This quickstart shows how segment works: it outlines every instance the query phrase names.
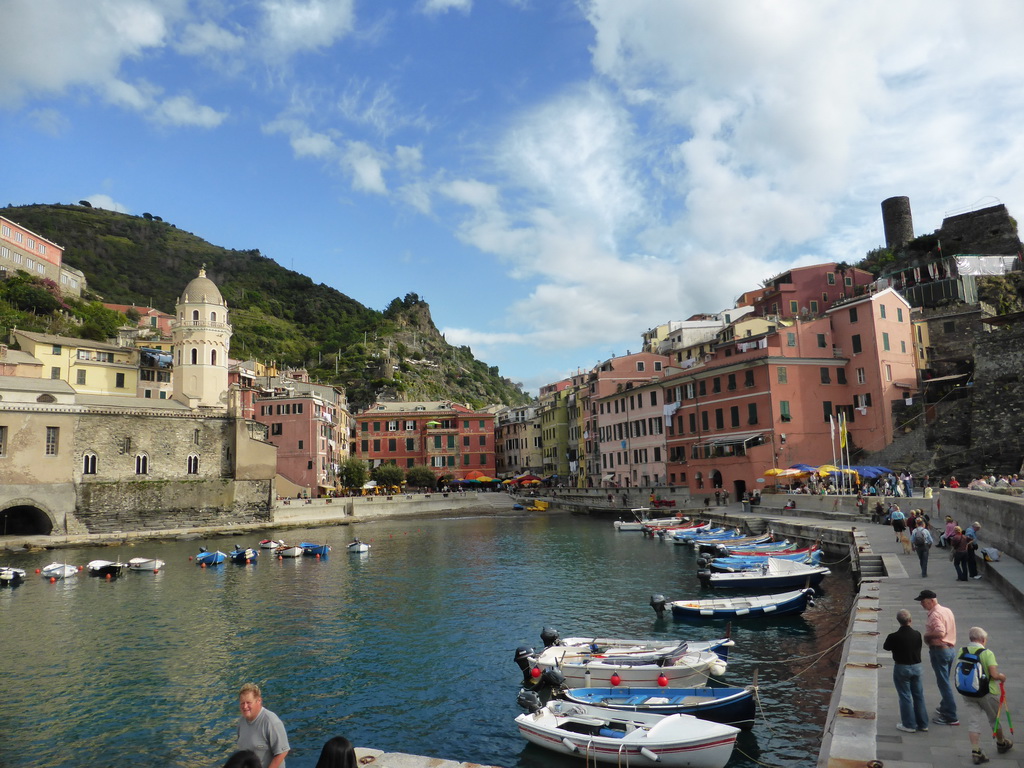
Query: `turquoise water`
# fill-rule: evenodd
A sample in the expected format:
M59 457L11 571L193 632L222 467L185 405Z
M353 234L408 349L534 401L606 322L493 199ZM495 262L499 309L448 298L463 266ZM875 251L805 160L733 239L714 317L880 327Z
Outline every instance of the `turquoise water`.
M57 559L81 565L90 560L156 556L168 562L162 573L130 573L110 582L82 575L54 585L31 573L24 586L0 590L0 618L6 652L0 656L6 720L0 747L0 766L219 766L233 750L239 686L253 680L264 689L264 705L281 715L290 733L290 767L314 766L324 740L342 734L361 746L513 768L580 767L582 762L526 744L513 724L520 673L512 658L517 645L538 646L541 627L554 626L561 634L706 639L719 636L723 629L656 618L647 601L658 592L671 600L700 594L692 549L615 531L610 522L566 515L530 517L511 515L407 521L281 532L288 541L326 541L336 548L329 558L278 561L264 555L256 565L200 569L189 561L201 544L228 552L235 543L253 546L262 535L8 556L1 562L33 570ZM746 685L757 675L764 716L751 734L742 734L730 766L756 766L739 751L773 766L806 766L816 756L840 650L813 664L821 652L843 638L853 592L848 573L841 564L825 582L826 593L804 617L733 627L736 647L724 682ZM356 534L373 546L367 555L348 554L343 547Z

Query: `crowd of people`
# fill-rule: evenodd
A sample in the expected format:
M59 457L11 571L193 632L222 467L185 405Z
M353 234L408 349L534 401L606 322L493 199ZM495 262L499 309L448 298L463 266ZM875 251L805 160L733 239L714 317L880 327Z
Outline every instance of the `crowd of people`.
M228 758L223 768L285 768L285 761L290 749L285 726L277 715L263 706L260 688L251 682L242 686L239 695L239 706L241 714L237 728L237 751ZM355 748L346 737L338 736L329 739L323 746L315 768L357 768Z
M1000 672L994 652L988 648L988 633L981 627L971 627L968 634L968 643L958 651L955 617L950 609L940 604L934 590L921 590L915 599L927 613L923 635L912 627L912 613L904 608L897 613L898 629L886 637L882 648L891 652L894 664L893 679L899 702L900 721L895 728L906 733L927 733L930 725L959 726L961 713L967 721L974 765L986 763L989 759L981 744L982 733L991 733L998 753L1007 753L1013 746L1013 740L1003 732L1000 716L1009 717L1005 709L1005 673ZM928 648L929 661L934 673L940 701L934 715L930 718L925 700L922 649L925 644Z

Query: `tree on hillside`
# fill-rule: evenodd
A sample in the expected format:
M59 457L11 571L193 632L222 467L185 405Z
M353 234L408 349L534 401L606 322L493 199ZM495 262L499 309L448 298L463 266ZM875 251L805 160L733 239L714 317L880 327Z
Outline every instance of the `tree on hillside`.
M396 486L400 487L405 478L403 470L394 464L382 464L372 469L371 474L372 478L381 486L389 487Z
M417 465L408 469L406 475L406 479L409 486L420 488L435 488L437 480L433 470L426 466L421 465Z

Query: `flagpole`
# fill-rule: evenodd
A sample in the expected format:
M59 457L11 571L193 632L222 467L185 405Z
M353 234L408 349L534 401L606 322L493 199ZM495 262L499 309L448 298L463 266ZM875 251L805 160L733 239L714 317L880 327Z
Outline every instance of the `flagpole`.
M836 460L835 431L836 433L834 416L830 412L830 443L832 451L832 462L833 466L836 466Z

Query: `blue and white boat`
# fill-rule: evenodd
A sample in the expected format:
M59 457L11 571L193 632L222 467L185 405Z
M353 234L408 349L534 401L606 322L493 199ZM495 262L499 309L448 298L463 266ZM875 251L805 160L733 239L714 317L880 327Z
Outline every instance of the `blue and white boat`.
M732 556L715 558L709 561L705 561L712 571L727 572L732 572L757 569L763 566L769 558L785 560L813 565L819 565L822 557L822 552L819 548L814 550L789 553L774 553L769 555Z
M202 566L210 566L224 563L227 557L225 553L219 550L210 552L204 546L194 558L196 564Z
M17 586L24 582L26 573L25 569L17 568L9 566L4 566L0 568L0 587L12 587Z
M750 592L765 592L782 591L817 586L830 572L827 567L809 565L769 556L766 563L755 570L732 572L714 572L710 570L699 570L697 575L703 585L706 586L746 590Z
M723 539L702 540L698 539L693 542L697 546L699 552L705 553L718 554L719 546L726 546L747 547L751 549L757 548L758 546L770 544L774 542L774 535L770 532L754 536L733 536Z
M728 620L752 617L792 616L801 614L809 607L814 605L814 590L809 587L784 593L748 596L726 597L702 599L690 599L668 602L660 595L651 596L651 605L659 617L663 616L666 606L671 610L673 618L704 620L721 619Z
M627 687L597 688L574 688L561 691L558 696L569 701L619 710L651 712L661 714L689 714L704 720L721 723L744 729L752 729L756 715L754 696L755 687L711 687L706 685L690 688L633 688Z
M227 555L231 562L238 564L246 564L255 563L259 555L259 551L254 548L243 548L237 546Z
M76 566L65 563L54 562L43 567L40 571L42 577L48 579L59 580L77 575L80 569Z
M320 557L327 556L331 550L330 546L326 544L319 544L307 542L302 542L299 546L301 547L304 555Z

